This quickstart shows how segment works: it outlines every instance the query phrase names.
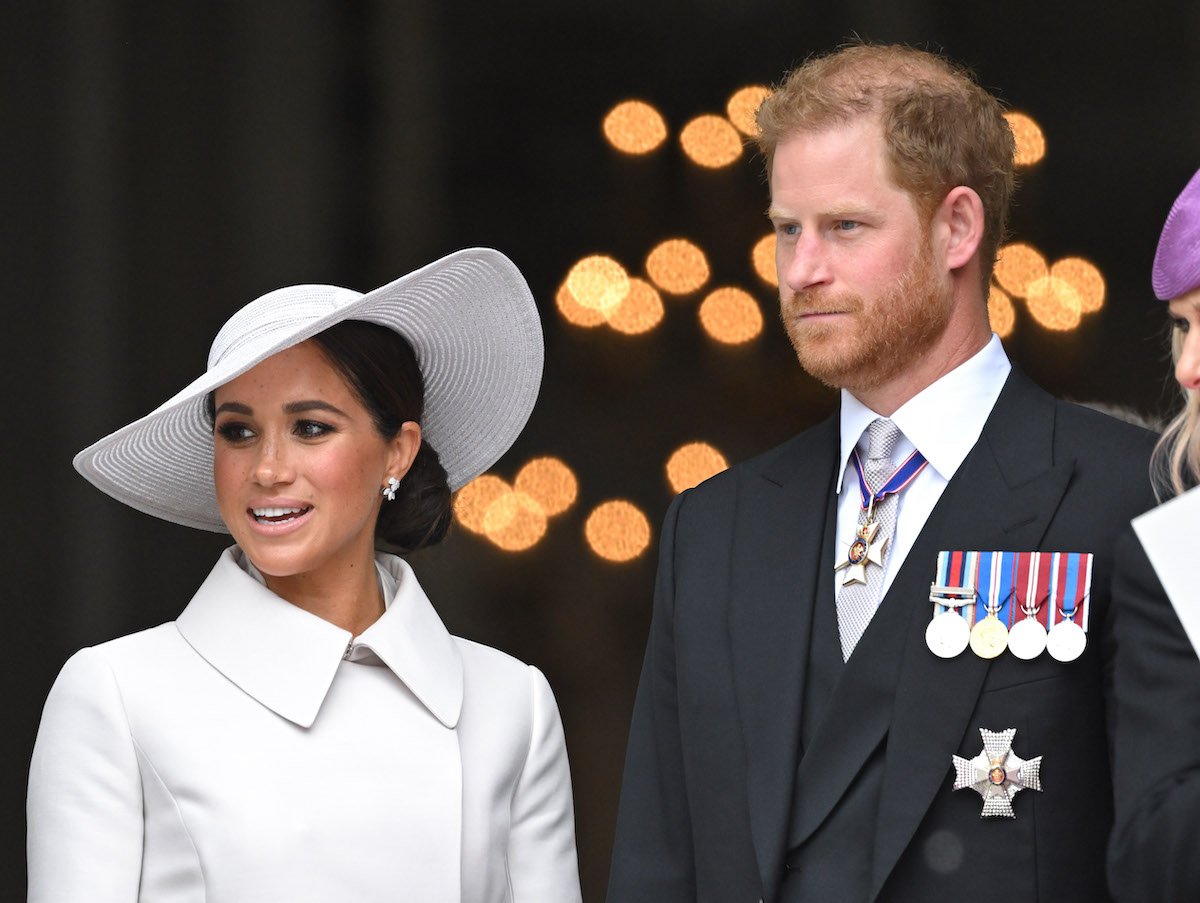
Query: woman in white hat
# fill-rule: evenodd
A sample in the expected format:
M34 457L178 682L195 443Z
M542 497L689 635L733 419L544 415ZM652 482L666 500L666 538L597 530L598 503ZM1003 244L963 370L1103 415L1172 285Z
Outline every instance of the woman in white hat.
M98 488L141 511L197 528L231 533L237 544L229 548L176 621L78 652L63 668L46 704L32 761L28 805L29 900L110 903L457 901L571 901L579 899L571 789L562 729L552 692L540 672L495 650L449 635L403 558L376 552L377 543L409 552L441 540L450 519L450 493L490 466L519 435L536 397L542 370L542 331L530 291L513 264L494 250L458 252L366 295L328 286L295 286L266 294L231 317L214 341L206 373L151 414L80 452L75 467Z

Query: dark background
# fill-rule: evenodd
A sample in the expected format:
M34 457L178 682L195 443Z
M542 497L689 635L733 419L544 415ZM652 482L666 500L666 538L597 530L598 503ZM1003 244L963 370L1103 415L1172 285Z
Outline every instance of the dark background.
M704 438L736 461L768 447L823 416L834 397L800 374L774 315L770 290L751 275L746 252L766 229L761 164L748 154L732 168L705 173L685 160L675 138L691 116L722 111L728 94L744 84L773 82L807 54L852 34L943 48L1045 128L1050 152L1023 180L1011 228L1054 259L1076 253L1094 260L1108 279L1107 307L1067 335L1044 332L1021 310L1008 354L1054 393L1160 413L1168 407L1162 309L1149 292L1149 265L1167 207L1200 162L1200 9L1194 2L1055 3L813 2L613 0L605 4L328 0L163 3L84 0L6 5L0 17L4 346L7 438L4 442L6 719L0 900L23 893L23 786L42 701L58 669L72 650L174 618L213 563L224 539L156 521L109 500L73 473L69 458L81 447L153 408L201 372L212 335L234 309L278 285L326 281L368 290L459 246L492 245L508 253L526 272L542 310L548 351L542 397L523 437L495 471L508 479L532 455L558 454L580 474L580 498L533 551L508 555L462 530L413 562L452 631L502 648L544 669L558 695L572 761L584 897L602 900L629 713L650 611L654 553L620 566L596 559L581 536L585 514L605 498L630 497L656 526L670 499L662 464L679 443ZM766 334L742 348L720 348L699 331L694 298L668 302L664 325L640 339L566 326L553 307L554 292L572 263L588 253L611 253L635 271L655 242L688 235L710 255L715 281L753 289L768 312ZM649 158L623 158L604 143L599 122L612 104L634 96L653 102L667 117L672 139Z

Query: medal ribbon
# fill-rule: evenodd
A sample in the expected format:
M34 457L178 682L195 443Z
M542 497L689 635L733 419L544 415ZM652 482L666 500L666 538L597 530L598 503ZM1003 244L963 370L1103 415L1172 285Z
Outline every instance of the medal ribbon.
M948 585L952 555L955 554L948 551L941 551L938 555L936 570L936 583L943 586ZM935 602L933 605L933 617L947 610L950 606L944 606Z
M988 614L987 607L993 598L995 590L992 565L995 552L979 551L978 556L978 564L979 572L975 584L977 591L976 603L973 607L975 613L974 622L982 621Z
M1035 604L1040 606L1037 617L1042 624L1048 631L1054 622L1055 603L1052 584L1054 553L1046 552L1034 552L1035 567L1032 579L1032 594Z
M954 609L971 625L987 617L987 605L999 603L997 618L1010 628L1026 617L1022 607L1026 603L1039 606L1035 618L1048 630L1061 621L1070 619L1086 631L1089 624L1093 555L1089 553L1039 552L994 552L947 550L938 553L936 569L938 583L943 586L976 587L978 600L958 607L934 603L933 616Z
M1016 571L1017 553L996 551L977 552L978 558L978 574L976 585L979 591L974 608L974 622L981 621L989 615L988 606L996 607L996 616L1006 627L1010 625L1013 606L1013 594Z
M1036 584L1036 572L1035 557L1033 553L1014 553L1016 557L1016 574L1014 584L1016 592L1014 596L1013 603L1010 607L1007 625L1010 629L1018 622L1026 617L1024 610L1025 604L1036 605L1031 580Z
M1055 553L1056 588L1054 593L1055 605L1052 615L1052 623L1067 620L1071 620L1086 631L1088 627L1090 605L1087 604L1090 592L1093 558L1092 553Z
M939 585L960 587L973 586L976 579L978 552L943 551L938 554L937 573ZM933 616L948 611L953 611L965 619L968 625L974 624L974 603L965 603L958 606L933 603Z
M1075 622L1087 632L1089 626L1090 604L1089 605L1092 576L1092 569L1094 558L1093 553L1075 553L1080 555L1083 559L1081 566L1083 573L1077 598L1076 606L1077 612Z
M907 457L877 491L873 492L867 482L857 448L852 453L852 460L859 484L862 510L867 510L874 504L890 495L899 493L909 485L924 468L928 462L920 452L915 450Z

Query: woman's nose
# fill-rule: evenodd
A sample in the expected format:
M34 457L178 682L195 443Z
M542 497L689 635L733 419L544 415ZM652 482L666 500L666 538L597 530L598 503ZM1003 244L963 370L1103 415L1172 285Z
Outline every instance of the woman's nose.
M1177 380L1184 389L1193 390L1200 389L1200 328L1192 328L1185 336L1182 350L1176 365L1175 371Z
M292 469L287 459L284 443L274 439L267 439L261 443L258 457L255 464L254 473L255 481L264 486L270 486L290 482L293 478Z

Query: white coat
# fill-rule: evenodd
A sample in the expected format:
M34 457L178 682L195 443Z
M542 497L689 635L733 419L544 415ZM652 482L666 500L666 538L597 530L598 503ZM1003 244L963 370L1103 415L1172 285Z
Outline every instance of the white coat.
M335 903L490 901L565 903L580 900L570 779L561 723L551 690L539 671L491 648L449 635L406 562L381 554L378 564L396 590L384 615L358 638L274 595L241 568L236 546L226 552L177 621L81 651L66 663L48 698L33 756L28 797L29 900L33 903Z

